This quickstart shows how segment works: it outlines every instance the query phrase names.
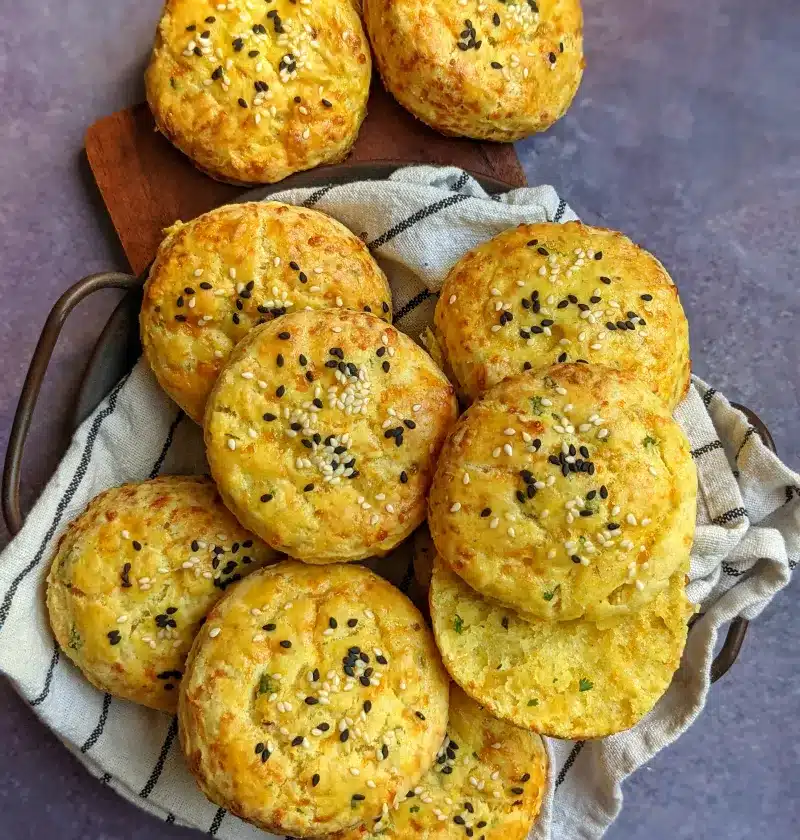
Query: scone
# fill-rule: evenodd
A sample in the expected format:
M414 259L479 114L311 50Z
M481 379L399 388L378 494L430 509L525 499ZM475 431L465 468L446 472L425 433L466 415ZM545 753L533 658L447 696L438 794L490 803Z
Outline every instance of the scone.
M338 834L328 840L411 840L462 840L469 837L482 840L525 840L540 809L545 790L547 773L547 757L541 738L493 717L467 696L458 686L451 684L448 731L432 769L402 798L398 809L388 808L374 822Z
M391 295L386 278L361 240L343 225L320 211L274 202L254 202L222 206L184 224L179 222L169 228L148 275L140 318L140 331L145 355L164 390L197 422L202 422L205 402L218 374L234 346L253 326L287 313L309 308L342 307L371 312L387 320L391 320Z
M84 512L72 522L59 540L47 581L47 604L52 628L58 644L92 684L104 692L153 708L173 713L186 658L195 635L206 615L228 586L277 556L263 542L244 530L222 504L211 480L201 477L167 476L137 484L129 484L105 491L92 500Z
M371 77L371 57L359 15L351 2L278 0L267 3L211 3L198 0L167 0L156 34L152 55L145 77L147 98L158 129L202 170L217 179L239 183L273 183L301 170L344 160L354 142L365 115Z
M447 729L448 681L431 633L410 601L382 578L359 566L334 565L323 569L288 560L247 579L213 610L193 647L180 695L179 730L186 761L204 793L213 801L264 830L306 838L335 832L379 816L385 803L404 796L431 766Z
M224 500L240 521L278 550L312 564L356 560L385 554L411 533L425 518L426 499L438 454L457 412L453 388L428 355L408 337L371 314L340 310L315 310L288 315L252 331L236 348L209 398L204 427L208 460Z
M596 623L584 620L568 622L526 621L520 614L478 594L436 556L430 594L430 610L437 643L449 673L464 690L492 714L514 724L549 736L574 740L606 736L632 727L651 709L666 690L680 662L687 635L688 621L695 609L685 597L685 577L682 571L674 574L665 588L638 613Z
M514 141L549 127L566 112L579 86L584 65L582 38L582 12L579 0L521 0L517 2L453 2L442 0L363 0L365 24L383 82L396 99L416 117L444 134L461 135L483 140Z
M431 491L429 525L436 548L446 563L477 591L537 618L560 620L601 617L634 611L654 598L677 570L687 573L696 513L696 474L687 439L662 402L630 374L595 365L565 364L507 379L489 391L460 418L443 449Z
M434 333L444 359L444 370L451 370L459 391L469 402L507 376L555 363L582 360L634 373L672 409L687 394L690 376L688 325L674 283L659 261L618 232L571 222L564 224L527 224L505 231L470 251L451 269L445 281L435 310Z

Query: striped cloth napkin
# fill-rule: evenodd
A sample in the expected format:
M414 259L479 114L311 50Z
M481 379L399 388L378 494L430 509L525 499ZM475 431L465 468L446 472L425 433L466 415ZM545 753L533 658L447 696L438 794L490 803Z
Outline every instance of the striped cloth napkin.
M0 557L0 667L34 710L96 777L157 818L193 827L226 840L264 840L271 837L211 804L198 791L183 763L176 739L177 722L166 715L115 699L93 688L59 651L49 630L42 591L53 549L66 524L102 489L164 473L201 473L207 470L200 431L161 391L142 360L76 431L69 449L21 531ZM690 439L699 474L700 489L689 596L703 605L703 614L691 630L683 662L671 686L654 710L631 731L597 741L572 743L547 739L552 771L542 814L530 836L538 840L600 837L621 810L623 780L690 727L706 702L711 661L719 629L736 616L755 618L776 593L786 585L800 554L800 478L768 451L743 415L697 378L675 415ZM386 181L286 191L269 197L326 210L364 238L391 278L397 325L415 337L431 320L436 294L448 269L466 250L506 228L524 221L564 221L577 218L551 187L525 188L490 198L468 174L453 168L414 167L398 171Z

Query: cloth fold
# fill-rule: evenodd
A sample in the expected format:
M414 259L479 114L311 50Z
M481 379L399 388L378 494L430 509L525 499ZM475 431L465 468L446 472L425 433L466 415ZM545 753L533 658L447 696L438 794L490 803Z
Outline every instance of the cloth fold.
M161 391L142 359L77 430L67 452L21 530L0 557L0 668L41 718L92 773L129 800L163 820L194 827L225 840L266 840L271 837L206 801L181 761L175 718L116 699L93 688L60 652L50 632L42 592L53 550L66 525L101 489L163 473L201 473L207 470L200 431ZM682 663L668 691L648 716L629 732L592 742L546 741L552 767L542 815L529 836L538 840L598 839L621 810L623 780L689 728L705 704L715 643L720 629L737 615L753 620L787 582L800 554L800 478L767 449L744 416L704 382L694 379L688 396L675 413L690 441L701 482L688 594L702 606L702 615L691 629ZM577 217L551 186L525 188L490 197L469 174L454 168L415 167L398 170L388 180L282 191L268 198L319 208L340 220L363 238L390 277L397 326L415 337L430 323L437 293L449 268L467 249L520 222L573 220ZM256 191L244 199L259 200L265 195Z

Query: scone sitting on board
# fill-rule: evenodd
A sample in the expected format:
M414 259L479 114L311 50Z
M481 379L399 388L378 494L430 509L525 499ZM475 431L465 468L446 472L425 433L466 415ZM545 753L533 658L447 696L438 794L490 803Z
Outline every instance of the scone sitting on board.
M71 523L59 541L47 581L47 603L51 625L58 644L94 686L114 696L173 713L186 658L195 635L211 606L218 600L229 585L278 556L260 540L244 530L223 505L211 480L199 477L167 476L136 484L129 484L105 491L92 500L85 511Z
M660 262L619 232L572 223L523 224L498 235L468 252L448 273L436 307L433 333L443 358L444 370L451 371L461 395L469 402L507 376L557 363L581 360L631 372L673 409L688 391L690 376L688 325L674 283Z
M429 528L441 558L474 589L533 617L556 620L594 619L633 612L654 598L676 571L687 573L695 523L696 473L687 439L665 405L633 375L597 365L564 364L506 379L473 404L461 417L449 436L439 460L429 500Z
M470 837L479 840L525 840L541 806L547 779L547 757L542 740L539 736L495 718L470 698L456 684L451 684L448 730L433 766L414 788L410 788L396 809L389 807L373 822L337 834L327 840L463 840Z
M202 422L205 403L218 374L236 344L255 326L287 313L311 308L342 307L370 312L391 321L391 295L386 278L362 241L338 221L316 210L275 202L251 202L221 206L185 224L179 222L169 228L148 275L140 317L140 330L144 352L161 386L195 422Z
M207 458L224 500L237 517L277 550L311 563L357 560L389 552L424 520L427 495L439 451L457 413L453 387L423 349L405 335L372 314L335 309L299 312L256 328L234 350L209 399L204 424Z
M674 572L666 587L637 613L596 622L584 619L565 622L529 619L474 591L436 556L429 597L432 625L446 668L457 683L492 714L514 724L553 737L576 740L603 737L632 727L649 711L668 688L685 647L689 618L695 610L685 596L685 573Z
M158 129L202 170L217 179L239 183L273 183L301 170L344 160L354 142L365 115L371 77L371 55L354 3L332 0L298 3L288 0L266 3L210 3L203 0L167 0L157 30L151 60L145 76L147 98Z
M384 85L406 109L428 125L445 134L509 142L546 129L564 114L577 91L583 71L582 12L579 0L517 0L513 2L436 0L363 0L365 24Z
M446 733L448 707L448 681L431 633L416 607L398 590L369 570L353 565L312 566L288 560L242 582L212 611L192 650L180 697L178 730L189 767L207 797L264 830L307 838L335 832L378 817L386 804L403 799L432 765Z

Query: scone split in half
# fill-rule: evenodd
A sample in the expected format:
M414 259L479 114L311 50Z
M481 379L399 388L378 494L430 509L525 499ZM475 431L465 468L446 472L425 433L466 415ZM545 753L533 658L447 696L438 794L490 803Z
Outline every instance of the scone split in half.
M696 515L696 474L687 439L663 403L632 375L597 365L563 364L506 379L473 404L456 423L441 453L429 500L429 527L438 552L447 565L477 591L535 618L565 621L582 617L597 619L635 612L664 589L675 572L687 573Z
M186 760L201 788L211 800L265 830L309 838L333 832L378 818L386 804L402 799L432 765L447 727L448 681L431 633L418 611L402 593L378 576L356 565L311 566L289 560L238 584L210 615L193 648L180 697L179 730Z

